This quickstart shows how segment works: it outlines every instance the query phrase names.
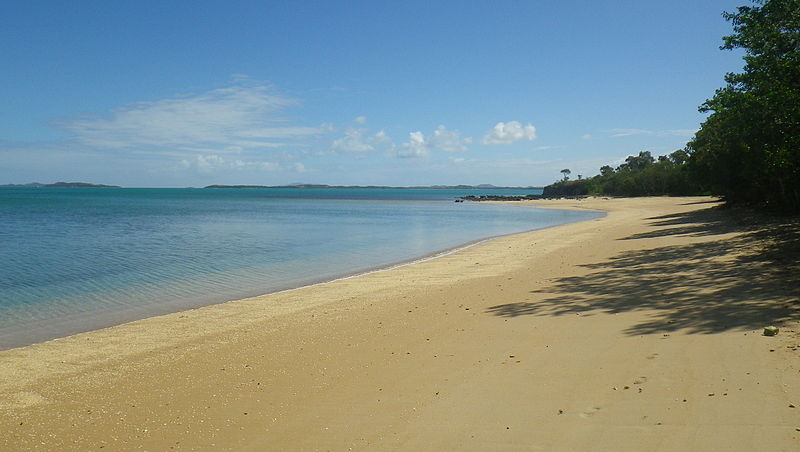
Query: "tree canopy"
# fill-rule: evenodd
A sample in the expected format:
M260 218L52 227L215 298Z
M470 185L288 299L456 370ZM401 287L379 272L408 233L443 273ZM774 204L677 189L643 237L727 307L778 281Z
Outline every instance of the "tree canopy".
M600 174L592 177L572 181L565 178L545 188L544 196L577 196L590 194L595 195L629 196L676 195L691 195L703 193L705 189L695 176L688 162L689 154L686 150L680 149L670 154L656 158L648 151L642 151L637 155L628 156L625 161L615 169L607 165L600 168Z
M725 76L726 86L720 89L700 107L700 111L711 113L688 146L696 176L707 182L712 193L722 195L730 202L764 206L773 209L787 211L800 211L800 0L769 0L756 2L756 6L742 6L734 13L725 13L724 17L732 23L734 34L723 37L723 49L745 49L745 65L742 73L730 73Z

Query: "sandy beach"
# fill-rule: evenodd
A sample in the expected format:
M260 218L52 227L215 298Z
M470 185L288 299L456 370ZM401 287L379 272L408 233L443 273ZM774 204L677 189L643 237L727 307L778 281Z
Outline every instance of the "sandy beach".
M305 288L156 317L0 353L0 450L313 450L790 451L800 450L800 277L797 270L797 241L786 244L786 228L719 209L714 199L697 197L531 201L508 208L538 207L608 211L604 218L494 239L431 260ZM762 327L774 324L782 329L775 338L761 335Z

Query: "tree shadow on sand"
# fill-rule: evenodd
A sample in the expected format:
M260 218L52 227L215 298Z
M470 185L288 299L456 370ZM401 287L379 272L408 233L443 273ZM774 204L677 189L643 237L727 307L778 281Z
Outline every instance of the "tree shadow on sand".
M591 272L584 276L562 278L531 292L546 297L540 301L511 303L490 307L488 312L498 316L511 317L526 315L546 316L596 312L617 313L641 310L655 310L646 322L631 326L624 332L629 335L650 334L682 330L691 333L711 334L728 330L749 330L800 318L800 219L764 217L745 210L732 210L713 207L699 211L649 218L656 230L620 239L633 240L679 235L705 238L704 242L623 253L607 261L585 265Z

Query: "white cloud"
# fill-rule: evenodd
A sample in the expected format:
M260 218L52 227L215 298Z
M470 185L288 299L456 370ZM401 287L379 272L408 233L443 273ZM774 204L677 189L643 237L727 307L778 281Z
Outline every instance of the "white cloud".
M345 132L345 136L337 139L332 142L332 146L334 149L348 152L368 152L374 150L374 148L368 141L368 137L365 136L366 129L352 129Z
M483 144L511 144L515 142L524 140L531 141L536 138L536 130L534 126L529 123L523 127L519 121L509 121L508 123L498 122L484 137Z
M359 116L355 118L354 121L355 122L359 124L364 124L367 122L367 118L364 116Z
M360 128L362 129L350 129L346 131L344 136L333 141L331 145L334 150L349 152L367 152L375 150L378 147L391 144L391 140L386 133L382 130L374 134L370 135L368 129Z
M648 130L641 129L623 128L618 129L614 129L610 130L612 137L622 137L636 135L649 135L654 133Z
M278 163L274 162L251 162L249 165L258 169L269 171L274 171L281 170L282 166Z
M196 163L195 164L198 170L203 171L210 171L216 168L224 166L238 166L233 164L228 164L225 159L217 155L210 155L206 156L202 155L198 155L196 159Z
M585 141L591 140L593 138L591 134L586 134L582 136L581 135L581 139Z
M302 173L307 172L307 170L304 165L303 163L299 162L295 163L294 163L292 167L293 170L298 173Z
M397 156L404 158L417 158L426 157L428 154L428 146L426 142L425 137L420 131L409 133L409 141L403 144L402 149L397 151Z
M374 140L379 143L384 143L391 142L391 140L385 132L385 131L381 130L374 135Z
M439 125L433 133L428 139L428 146L446 152L462 152L468 149L467 145L472 142L472 138L461 138L460 132L456 130L449 130L443 125Z
M214 90L199 94L152 101L134 103L111 111L109 117L103 118L96 117L62 120L57 124L63 129L71 133L78 142L88 147L107 149L146 149L185 150L190 151L194 148L212 149L216 153L228 152L234 148L241 152L245 150L269 148L285 145L295 140L323 133L326 127L311 127L290 125L278 115L286 107L297 104L296 100L278 94L271 87L261 84L241 83L229 87Z
M184 159L180 161L180 166L185 169L193 169L201 173L209 173L227 170L257 170L274 171L284 169L279 163L264 161L247 161L240 159L231 159L221 156L212 154L206 155L197 155L192 158ZM302 168L302 164L294 164L298 165Z
M397 157L406 158L420 158L428 156L429 150L436 149L445 152L462 152L468 150L467 145L472 142L472 138L462 138L459 131L455 130L449 130L443 125L439 125L428 138L421 131L411 132L408 141L402 144L402 147L394 153Z

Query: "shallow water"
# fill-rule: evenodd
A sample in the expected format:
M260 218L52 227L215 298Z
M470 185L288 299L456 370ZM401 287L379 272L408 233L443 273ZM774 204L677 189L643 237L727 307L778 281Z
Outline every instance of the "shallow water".
M485 192L470 190L319 189L95 189L0 188L0 348L8 348L150 316L305 285L418 257L482 238L541 228L596 217L596 213L543 210L474 203L453 203L454 196ZM525 194L531 191L492 191L496 194Z

